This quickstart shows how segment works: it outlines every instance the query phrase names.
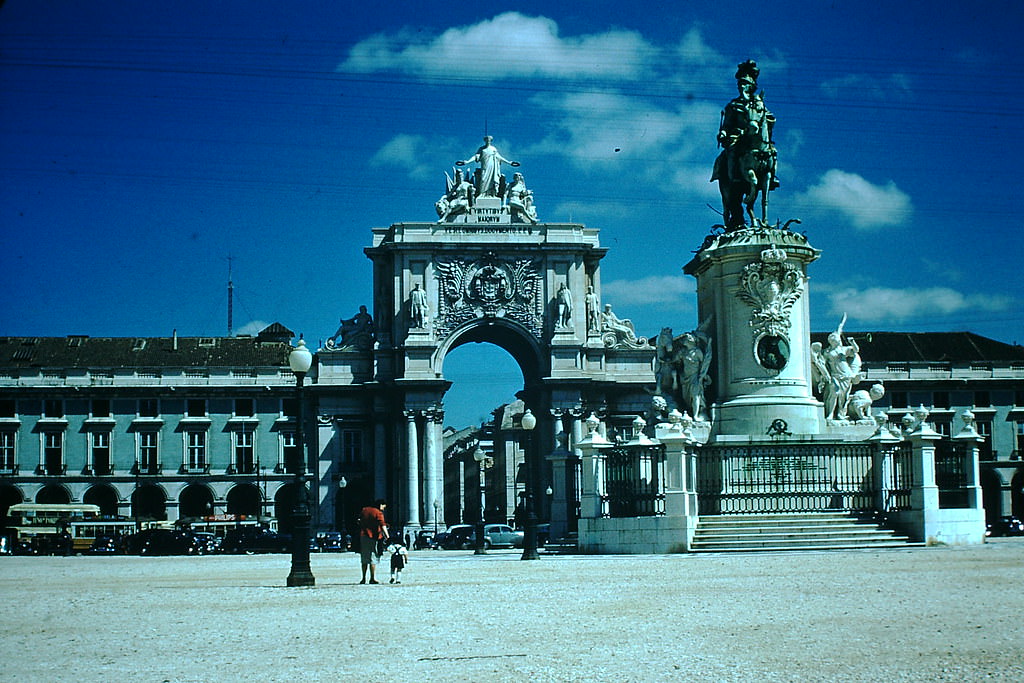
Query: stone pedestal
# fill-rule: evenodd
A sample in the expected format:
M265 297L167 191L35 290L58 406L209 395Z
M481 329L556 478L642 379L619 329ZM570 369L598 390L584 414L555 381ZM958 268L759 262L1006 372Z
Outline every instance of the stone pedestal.
M743 435L755 436L775 434L812 435L822 432L823 406L812 394L809 316L806 269L821 253L810 246L804 236L781 228L738 230L711 237L683 270L697 279L698 319L713 341L712 382L707 395L715 398L712 404L712 441L718 436Z

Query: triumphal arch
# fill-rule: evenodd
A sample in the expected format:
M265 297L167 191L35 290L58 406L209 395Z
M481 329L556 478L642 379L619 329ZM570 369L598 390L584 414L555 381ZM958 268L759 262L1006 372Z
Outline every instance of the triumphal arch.
M595 411L614 422L617 415L632 417L648 410L655 348L602 299L600 263L607 250L599 244L599 230L576 223L547 222L519 170L508 176L501 171L520 166L502 156L488 136L475 154L444 174L444 190L434 206L436 219L396 223L373 230L373 244L364 250L373 263L373 307L343 322L337 333L320 349L318 379L322 485L330 486L331 442L352 424L360 427L371 443L374 492L391 500L392 517L407 528L444 524L443 424L445 391L452 385L445 377L445 359L453 349L471 342L494 344L508 352L521 367L525 386L520 396L539 421L528 456L537 460L555 501L569 500L564 487L572 485L572 435L581 433L581 419ZM512 398L495 394L493 408ZM359 392L331 391L345 385ZM555 504L553 517L563 508Z

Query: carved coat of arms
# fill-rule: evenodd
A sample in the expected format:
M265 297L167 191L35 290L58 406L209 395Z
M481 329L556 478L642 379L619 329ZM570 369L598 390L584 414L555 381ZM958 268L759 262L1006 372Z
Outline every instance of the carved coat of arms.
M435 263L441 296L435 326L438 336L443 336L466 321L478 318L505 318L517 321L539 338L542 324L539 297L540 277L532 259L517 259L509 262L501 261L494 252L486 252L479 258L472 261L460 258L438 259Z
M762 251L760 261L745 266L740 275L738 297L753 308L750 323L754 331L755 337L762 335L780 336L786 338L791 325L790 311L801 294L806 277L794 263L788 261L785 250L773 248Z

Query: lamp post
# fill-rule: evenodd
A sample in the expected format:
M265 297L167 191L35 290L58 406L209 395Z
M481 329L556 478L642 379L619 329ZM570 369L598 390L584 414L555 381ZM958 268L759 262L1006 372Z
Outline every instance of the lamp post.
M348 483L346 478L342 475L338 481L338 490L336 504L336 511L335 515L336 523L339 518L341 521L340 526L337 530L342 534L343 540L347 538L347 513L344 506L344 500L343 495ZM345 550L348 550L347 540Z
M441 515L442 505L440 499L435 499L433 503L435 514L434 533L436 537L438 530L439 519Z
M485 511L485 470L493 465L493 458L487 455L478 445L472 456L477 463L479 468L479 490L480 500L478 520L476 527L476 543L475 554L479 555L486 554L485 539L485 533L484 529L485 525L484 515Z
M540 558L537 549L537 519L534 498L534 478L533 467L531 463L531 454L533 443L533 431L537 423L536 418L528 408L521 417L521 424L526 436L524 446L524 459L526 474L525 488L526 492L525 505L526 518L523 548L521 560L536 560Z
M312 364L312 354L306 347L304 340L300 338L297 344L288 355L289 366L296 378L296 391L297 407L295 445L291 466L294 477L293 484L295 499L292 514L292 547L291 570L287 580L288 587L311 586L315 585L315 578L311 572L309 551L310 515L305 484L304 412L303 395L304 379Z

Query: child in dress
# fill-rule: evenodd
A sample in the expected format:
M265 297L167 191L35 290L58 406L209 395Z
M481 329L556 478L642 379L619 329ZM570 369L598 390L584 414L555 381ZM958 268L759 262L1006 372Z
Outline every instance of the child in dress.
M391 578L389 583L396 584L401 584L401 572L408 562L408 553L407 549L396 535L386 549L390 554Z

